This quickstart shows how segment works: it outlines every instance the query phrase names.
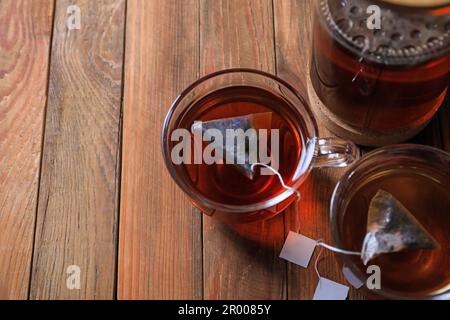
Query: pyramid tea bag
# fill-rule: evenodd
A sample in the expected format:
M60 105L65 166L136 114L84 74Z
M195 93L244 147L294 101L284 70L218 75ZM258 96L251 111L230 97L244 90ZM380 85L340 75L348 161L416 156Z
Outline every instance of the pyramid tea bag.
M371 201L368 212L367 233L364 239L361 257L365 265L372 259L381 254L386 253L397 252L408 248L425 249L434 249L438 247L438 243L425 229L407 209L391 194L380 189Z
M265 112L263 113L259 113L236 117L218 119L209 121L199 122L195 122L192 126L191 130L194 135L196 131L201 131L201 133L207 140L211 140L211 138L208 134L208 129L215 129L221 132L223 139L223 146L222 148L224 160L230 158L234 159L233 166L235 168L249 179L253 180L254 173L251 166L249 152L246 148L247 143L241 145L235 141L232 143L227 143L226 139L226 131L229 129L234 130L241 129L245 132L250 129L255 129L257 134L259 129L265 129L270 130L272 121L272 112Z

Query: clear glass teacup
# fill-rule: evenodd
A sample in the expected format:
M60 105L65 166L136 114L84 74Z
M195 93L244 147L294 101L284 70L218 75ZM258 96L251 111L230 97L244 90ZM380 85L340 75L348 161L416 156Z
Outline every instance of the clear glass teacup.
M248 69L229 69L205 76L191 85L178 96L168 111L162 132L162 149L165 163L170 174L179 187L189 196L195 206L205 213L226 221L239 223L269 218L281 212L297 199L296 191L305 181L313 168L326 167L344 167L356 160L360 154L354 143L334 138L319 138L317 124L309 108L304 92L299 92L283 80L265 72ZM175 147L181 142L179 132L192 133L192 125L199 121L205 121L263 115L269 114L271 120L265 125L271 130L279 130L279 159L277 169L288 189L283 187L277 175L262 175L259 168L252 168L255 172L255 178L251 180L241 174L229 164L219 163L207 164L203 163L195 164L190 154L195 152L195 147L183 151L183 156L188 155L188 161L181 163L173 159ZM269 152L274 152L273 145Z
M440 245L434 249L409 249L394 253L383 254L368 263L380 267L381 289L371 291L385 297L395 299L450 299L450 153L428 146L405 144L384 147L371 152L352 165L338 183L332 197L330 209L332 231L335 245L340 248L360 252L365 237L369 205L374 195L380 190L390 193L403 205ZM340 255L341 261L358 278L365 284L368 277L367 268L361 261L360 257Z

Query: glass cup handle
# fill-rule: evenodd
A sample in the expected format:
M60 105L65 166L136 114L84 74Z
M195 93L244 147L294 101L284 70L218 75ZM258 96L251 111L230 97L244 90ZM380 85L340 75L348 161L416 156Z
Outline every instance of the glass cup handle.
M360 151L358 147L352 142L339 139L339 138L330 137L328 138L320 138L316 140L314 158L313 167L318 168L338 168L345 167L351 164L356 161L360 158Z

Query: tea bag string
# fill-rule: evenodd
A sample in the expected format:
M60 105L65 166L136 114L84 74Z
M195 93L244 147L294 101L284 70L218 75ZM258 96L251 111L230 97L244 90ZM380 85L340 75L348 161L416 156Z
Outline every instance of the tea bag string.
M337 253L348 255L355 255L359 256L362 254L359 252L357 252L340 249L327 244L323 243L322 239L318 240L317 239L316 246L320 247L316 260L314 265L316 273L320 280L321 276L318 269L318 265L323 249L324 248Z
M362 252L358 252L341 249L330 245L325 243L321 239L316 242L316 246L322 247L318 255L315 265L317 274L318 274L320 278L320 275L317 268L317 264L320 257L321 251L322 253L322 248L325 248L331 251L342 254L347 255L351 255L360 256ZM301 195L299 191L291 187L286 185L280 173L272 167L266 164L262 163L252 163L251 168L252 172L256 166L261 166L266 168L273 172L278 178L280 182L284 189L294 192L297 196L299 201L301 199Z
M323 247L321 246L317 255L317 257L314 264L315 271L320 281L321 277L321 276L318 269L318 265L323 249Z
M327 249L334 252L346 255L351 255L360 256L362 252L350 251L342 249L329 245L325 243L321 240L318 240L316 244L316 245Z
M254 171L254 168L257 166L261 166L266 168L273 172L278 178L283 188L296 194L298 199L297 200L298 202L301 198L301 193L297 190L285 184L284 180L279 172L272 167L266 164L262 163L253 163L251 166L251 170Z

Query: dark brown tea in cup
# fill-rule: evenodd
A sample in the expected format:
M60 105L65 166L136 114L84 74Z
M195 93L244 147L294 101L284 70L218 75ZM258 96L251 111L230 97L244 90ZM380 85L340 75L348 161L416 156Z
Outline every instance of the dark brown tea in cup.
M300 160L302 149L302 138L297 129L298 118L291 112L293 108L289 106L285 100L270 92L259 88L247 86L233 86L212 92L193 104L189 110L179 121L178 128L190 129L195 122L200 121L206 122L211 120L235 118L250 115L270 114L270 119L263 129L269 130L274 129L279 129L279 172L287 185L289 185ZM193 187L205 197L213 201L229 205L245 205L258 203L274 197L285 191L276 175L261 175L260 170L256 169L253 179L249 179L232 165L216 163L212 164L192 164L182 164L182 169L189 179ZM192 158L194 158L194 148L192 148ZM267 149L271 152L269 144ZM204 143L203 148L208 144Z
M352 194L347 195L349 199L342 219L341 230L341 240L344 247L357 251L361 250L361 244L366 233L367 214L371 200L380 189L389 192L409 210L438 243L439 247L431 250L421 249L409 249L395 253L383 254L369 262L369 265L376 265L380 267L382 289L393 292L401 292L401 296L420 297L426 297L444 293L450 289L450 182L448 174L437 171L424 166L420 168L397 168L387 169L373 174L367 179L358 183ZM360 258L351 258L363 275L367 267L363 265Z

